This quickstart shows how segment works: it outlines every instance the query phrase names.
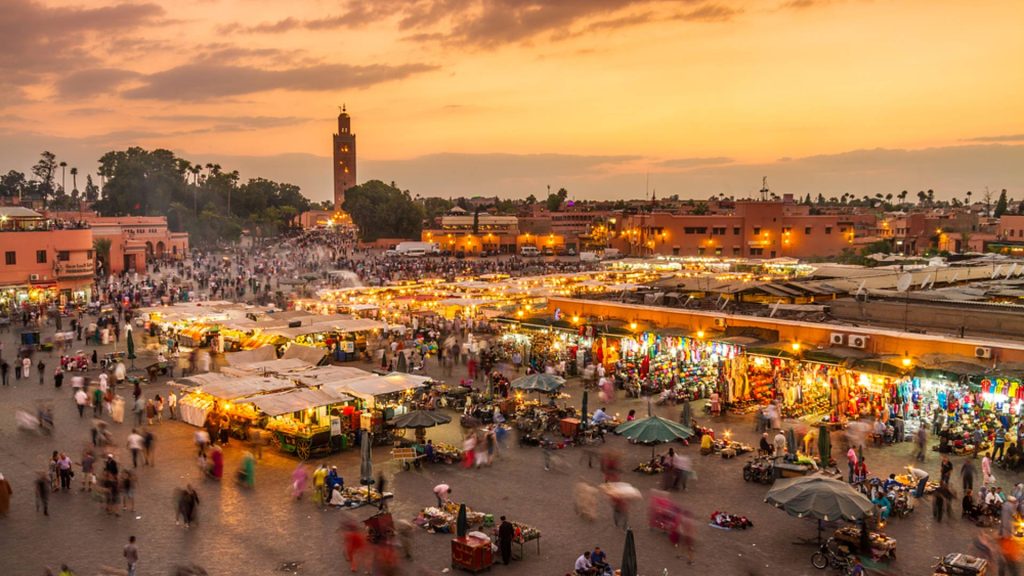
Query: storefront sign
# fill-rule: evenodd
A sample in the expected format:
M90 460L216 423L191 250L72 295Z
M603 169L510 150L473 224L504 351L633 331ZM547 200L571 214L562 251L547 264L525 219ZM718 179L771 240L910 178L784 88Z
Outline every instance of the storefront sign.
M331 416L330 426L331 430L331 436L340 436L342 433L341 425L341 421L340 417L336 416Z
M95 269L94 263L90 261L87 262L77 263L61 263L58 265L56 270L58 278L80 277L85 276L93 276Z

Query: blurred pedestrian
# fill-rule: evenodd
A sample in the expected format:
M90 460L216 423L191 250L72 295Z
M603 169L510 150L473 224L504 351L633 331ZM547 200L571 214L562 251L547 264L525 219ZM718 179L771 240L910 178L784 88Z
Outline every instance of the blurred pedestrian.
M139 456L144 448L145 439L136 429L132 429L131 434L128 436L126 444L131 453L132 459L132 466L137 469Z
M38 512L41 507L45 517L48 516L48 504L50 492L51 492L49 480L45 472L39 472L36 477L34 484L35 490L35 497L36 511Z
M136 537L133 535L129 537L129 543L123 548L123 555L127 564L127 576L136 576L136 570L139 557L139 553L136 544Z
M0 517L6 516L9 510L10 504L10 499L13 493L10 483L5 479L4 475L0 472Z

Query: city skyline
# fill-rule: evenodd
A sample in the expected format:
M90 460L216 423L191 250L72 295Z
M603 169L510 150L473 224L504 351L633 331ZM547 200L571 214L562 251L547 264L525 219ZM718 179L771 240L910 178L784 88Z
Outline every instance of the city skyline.
M855 1L575 1L493 2L424 0L365 3L206 0L176 3L40 2L13 0L0 17L6 55L0 57L0 153L6 169L25 170L43 148L52 151L88 175L104 151L134 145L171 148L186 158L239 169L244 177L260 176L297 183L312 200L331 198L330 137L338 105L347 104L360 139L359 177L392 180L422 196L497 195L519 198L565 186L575 198L642 198L649 184L661 196L749 195L766 175L777 193L842 195L934 188L941 199L986 187L1015 192L1024 186L1024 73L1016 62L1024 47L1015 25L1024 15L1024 5L1011 1L976 3L907 1L885 4Z

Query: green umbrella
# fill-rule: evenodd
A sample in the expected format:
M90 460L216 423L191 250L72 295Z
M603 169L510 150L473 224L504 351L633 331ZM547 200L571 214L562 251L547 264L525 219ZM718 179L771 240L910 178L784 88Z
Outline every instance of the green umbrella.
M547 393L553 393L560 389L564 384L565 380L557 375L542 373L537 373L518 378L511 382L511 386L516 389L527 391L533 391Z
M136 357L135 350L135 345L133 337L133 331L128 329L127 334L127 358L133 361Z
M457 537L462 538L466 536L468 529L468 525L466 505L462 503L459 508L456 527L456 533Z
M850 521L860 520L874 513L874 504L865 496L843 481L820 475L777 480L769 491L764 501L786 511L789 515L801 518L810 517L818 520L818 540L820 544L823 529L822 522L844 519Z
M639 443L662 443L669 442L679 439L688 439L694 434L691 429L670 420L656 416L652 416L647 418L621 424L615 429L615 433Z
M636 550L633 532L631 529L627 529L622 562L621 567L621 576L637 576L638 572Z
M831 457L831 449L830 432L826 426L820 426L818 436L818 446L819 454L823 467L827 466Z

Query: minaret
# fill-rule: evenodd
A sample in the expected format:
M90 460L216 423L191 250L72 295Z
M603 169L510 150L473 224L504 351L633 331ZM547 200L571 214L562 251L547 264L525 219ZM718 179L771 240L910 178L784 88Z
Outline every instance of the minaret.
M335 210L340 210L344 200L344 195L346 190L356 185L356 139L351 130L351 120L343 104L338 119L338 130L333 137L333 152L334 164L333 168L334 180L334 204Z

